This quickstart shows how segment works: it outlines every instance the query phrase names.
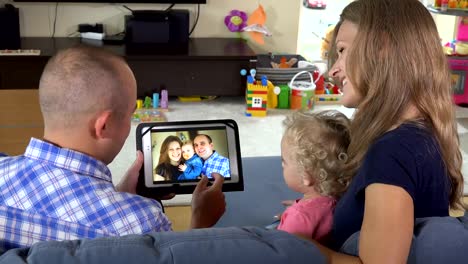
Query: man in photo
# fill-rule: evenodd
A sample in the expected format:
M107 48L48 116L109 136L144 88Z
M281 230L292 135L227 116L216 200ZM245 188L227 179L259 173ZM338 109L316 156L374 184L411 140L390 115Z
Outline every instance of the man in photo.
M220 174L225 177L230 177L230 172L229 159L220 155L219 153L214 150L214 145L212 141L211 137L205 134L199 134L193 139L194 144L194 148L198 156L202 158L203 162L202 175L206 175L208 178L212 178L211 174L214 172Z

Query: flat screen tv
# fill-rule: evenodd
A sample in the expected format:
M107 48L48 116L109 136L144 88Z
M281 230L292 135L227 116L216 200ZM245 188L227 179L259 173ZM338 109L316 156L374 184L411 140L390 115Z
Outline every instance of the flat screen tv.
M173 4L206 4L206 0L13 0L16 2L25 2L34 3L47 2L51 2L78 3L125 3L129 4L136 3L150 3Z

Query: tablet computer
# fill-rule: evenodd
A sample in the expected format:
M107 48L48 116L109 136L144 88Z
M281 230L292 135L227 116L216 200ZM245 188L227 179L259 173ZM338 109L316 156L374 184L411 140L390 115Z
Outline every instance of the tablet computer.
M136 141L137 150L142 150L144 157L144 163L140 172L137 188L137 193L143 196L154 198L170 193L183 194L192 193L203 174L213 181L212 173L220 173L224 178L223 191L244 191L238 128L237 124L234 120L223 119L222 120L190 121L143 123L138 125L136 131Z

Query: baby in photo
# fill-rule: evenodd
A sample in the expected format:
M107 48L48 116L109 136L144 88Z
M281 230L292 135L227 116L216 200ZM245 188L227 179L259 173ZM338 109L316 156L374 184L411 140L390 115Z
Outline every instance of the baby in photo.
M182 148L182 156L185 161L183 164L179 165L179 170L183 172L178 178L178 180L191 180L199 178L203 167L203 163L201 158L195 153L192 141L188 140L183 143Z

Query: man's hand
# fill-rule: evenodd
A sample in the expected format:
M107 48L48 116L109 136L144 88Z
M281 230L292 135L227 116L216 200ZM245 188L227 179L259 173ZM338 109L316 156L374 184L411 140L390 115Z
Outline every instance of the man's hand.
M225 212L226 205L224 193L222 191L222 187L224 179L219 173L212 173L212 175L215 179L212 186L208 186L209 179L204 175L197 185L192 196L192 213L191 228L207 228L213 226Z
M120 192L126 192L134 194L136 194L136 187L138 182L139 172L143 164L143 154L141 151L137 151L137 157L136 159L122 179L116 186L116 190ZM176 196L173 192L168 194L160 195L160 197L156 197L155 199L160 200L169 200Z
M121 180L116 186L116 190L120 192L126 192L134 194L136 194L136 188L138 180L139 174L139 172L142 166L143 162L143 154L141 151L137 151L137 155L136 159L132 165L130 167L124 176Z

